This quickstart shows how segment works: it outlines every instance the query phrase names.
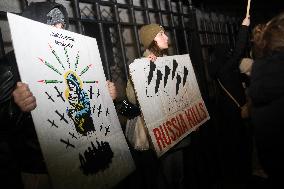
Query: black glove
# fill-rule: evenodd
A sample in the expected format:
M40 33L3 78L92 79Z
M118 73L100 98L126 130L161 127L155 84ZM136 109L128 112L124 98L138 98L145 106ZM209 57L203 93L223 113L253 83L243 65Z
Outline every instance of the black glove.
M120 101L122 102L117 102L116 104L117 112L122 115L128 118L129 119L131 119L135 117L140 115L141 113L140 109L137 105L133 104L126 99L124 100Z

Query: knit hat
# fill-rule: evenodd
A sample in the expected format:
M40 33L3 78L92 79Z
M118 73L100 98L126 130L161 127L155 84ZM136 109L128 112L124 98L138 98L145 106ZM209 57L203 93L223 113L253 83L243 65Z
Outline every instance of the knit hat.
M55 8L51 10L47 15L47 24L50 25L54 25L58 23L60 23L64 25L65 25L65 18L63 14L58 8Z
M144 48L147 49L152 42L156 36L160 31L164 31L164 28L161 26L157 24L149 24L147 25L146 25L142 27L141 28L139 32L140 39L142 44L143 44Z
M253 62L253 59L249 58L243 58L241 61L239 66L240 72L245 74L250 75L251 70Z

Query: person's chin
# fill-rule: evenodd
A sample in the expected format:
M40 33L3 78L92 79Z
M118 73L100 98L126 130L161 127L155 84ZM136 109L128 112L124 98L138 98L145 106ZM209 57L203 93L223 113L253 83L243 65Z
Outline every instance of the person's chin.
M165 45L163 48L163 50L168 49L168 45Z

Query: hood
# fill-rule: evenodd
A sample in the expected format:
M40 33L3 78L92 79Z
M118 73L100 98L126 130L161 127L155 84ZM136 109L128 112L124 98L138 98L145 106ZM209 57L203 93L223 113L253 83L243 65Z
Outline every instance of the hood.
M65 29L68 29L69 25L69 21L68 14L64 6L60 4L53 2L32 2L23 12L21 16L46 24L47 22L47 15L52 9L57 8L62 12L65 18L64 20L65 22Z

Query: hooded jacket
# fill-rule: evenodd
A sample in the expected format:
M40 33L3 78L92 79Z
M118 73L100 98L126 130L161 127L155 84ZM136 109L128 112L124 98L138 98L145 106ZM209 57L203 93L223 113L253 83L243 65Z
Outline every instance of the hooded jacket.
M64 28L67 29L68 29L69 25L68 13L63 5L53 2L33 2L23 11L22 16L39 22L44 23L46 24L48 20L49 19L47 15L52 9L57 8L62 12L65 18L65 24Z
M16 61L14 51L11 51L2 58L0 60L0 123L1 121L0 130L0 140L8 142L13 149L10 149L19 157L22 171L32 173L45 173L47 172L35 129L32 118L30 113L21 112L19 108L14 102L12 97L12 93L14 90L17 82L21 80L19 75ZM36 2L31 4L23 11L22 16L43 23L47 23L48 17L47 15L52 9L57 8L62 12L65 18L65 28L68 28L69 24L66 8L60 4L52 2ZM0 161L6 161L5 154L0 153Z

